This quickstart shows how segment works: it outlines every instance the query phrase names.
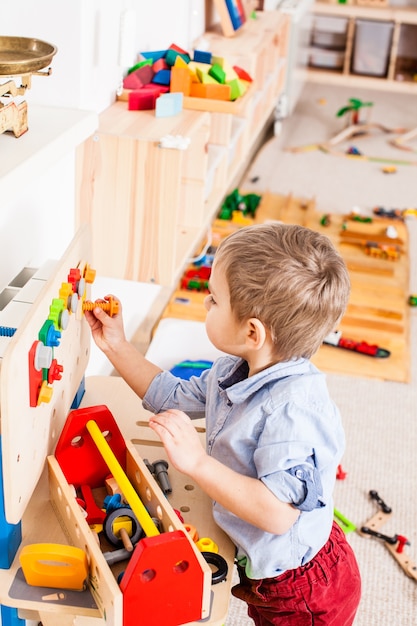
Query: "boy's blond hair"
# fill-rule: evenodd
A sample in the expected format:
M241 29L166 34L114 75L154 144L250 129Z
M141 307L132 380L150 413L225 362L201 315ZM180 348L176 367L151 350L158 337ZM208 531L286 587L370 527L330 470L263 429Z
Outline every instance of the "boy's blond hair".
M221 242L215 256L215 263L224 270L229 287L231 308L238 321L254 318L259 319L269 331L276 348L276 355L283 361L301 357L309 358L317 351L326 336L336 328L346 309L350 291L350 281L345 263L328 238L319 233L301 226L278 223L269 223L240 228Z

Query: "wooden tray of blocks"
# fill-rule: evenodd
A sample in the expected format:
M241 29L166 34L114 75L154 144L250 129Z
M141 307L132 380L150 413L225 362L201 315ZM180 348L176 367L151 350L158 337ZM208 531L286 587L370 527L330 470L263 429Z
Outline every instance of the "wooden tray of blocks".
M356 221L352 216L332 214L325 221L311 198L307 200L268 193L263 194L253 222L257 223L269 220L280 220L286 223L297 223L323 233L331 239L344 258L350 273L352 289L348 308L339 328L343 337L383 348L390 352L389 358L378 358L324 344L312 360L321 369L327 372L408 383L410 379L410 314L408 302L409 276L408 235L407 227L403 220L374 216L371 222ZM205 311L203 305L205 293L180 289L174 293L163 315L168 317L205 320ZM363 241L383 239L386 229L393 226L397 230L395 241L400 251L395 259L376 257L367 254ZM242 224L241 219L235 223L217 219L213 227L214 243Z

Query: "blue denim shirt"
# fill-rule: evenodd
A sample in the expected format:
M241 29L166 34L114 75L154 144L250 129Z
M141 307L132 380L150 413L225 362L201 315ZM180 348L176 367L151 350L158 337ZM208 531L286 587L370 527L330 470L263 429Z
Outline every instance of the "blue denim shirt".
M333 491L337 467L344 451L345 439L339 412L329 396L324 376L310 361L303 359L276 364L248 378L248 367L246 362L236 357L225 356L218 359L210 370L188 380L179 379L168 372L159 373L152 382L143 400L143 406L154 413L171 408L183 410L192 417L206 416L207 450L209 454L238 473L260 479L281 501L293 503L301 512L298 519L286 534L276 535L264 531L240 519L217 503L213 503L214 520L228 535L237 547L237 561L245 566L248 577L256 579L275 577L288 570L305 564L314 557L328 540L333 520Z

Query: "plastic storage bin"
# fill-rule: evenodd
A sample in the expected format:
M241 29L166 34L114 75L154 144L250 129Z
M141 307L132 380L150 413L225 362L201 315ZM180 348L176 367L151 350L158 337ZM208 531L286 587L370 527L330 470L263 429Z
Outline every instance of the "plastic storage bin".
M352 59L352 73L380 77L386 77L388 68L389 56L393 33L394 23L387 21L377 21L357 19L356 22L354 45Z
M344 48L346 44L347 28L348 22L347 18L343 18L327 16L314 17L312 37L312 45L326 47L334 49Z
M343 69L344 57L344 52L342 51L326 49L321 49L317 48L317 49L311 51L309 59L309 65L313 67L337 70Z

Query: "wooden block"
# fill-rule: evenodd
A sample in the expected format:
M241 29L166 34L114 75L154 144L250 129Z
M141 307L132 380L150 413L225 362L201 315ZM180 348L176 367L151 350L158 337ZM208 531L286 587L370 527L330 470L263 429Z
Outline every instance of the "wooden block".
M192 80L190 71L189 71L187 66L185 67L174 66L171 70L171 74L170 89L171 93L174 92L180 92L186 96L190 96Z
M155 74L161 70L168 69L168 65L164 58L160 58L162 59L157 59L153 64L152 68Z
M210 51L206 51L195 49L193 55L193 62L206 64L211 65L212 59L212 54Z
M143 89L131 91L129 92L128 101L128 110L151 110L155 108L155 104L157 96L154 90L143 88Z
M154 83L167 86L170 84L171 70L167 69L162 69L154 75L153 80Z
M223 84L225 83L226 75L222 67L222 66L217 63L214 63L211 67L209 71L209 75L214 78L217 82Z
M213 84L217 83L216 79L210 75L210 73L211 65L210 68L208 72L203 71L199 68L196 69L196 73L197 77L202 84Z
M228 102L230 101L231 91L231 87L228 85L222 85L216 82L212 83L206 84L191 83L190 94L191 97L203 98L211 100L220 100Z
M175 65L176 60L178 56L181 56L186 63L188 64L190 60L188 53L184 52L179 52L179 51L172 48L170 48L167 52L165 56L166 63L170 66L170 67Z
M157 118L163 117L167 117L171 116L176 115L182 110L183 106L183 94L176 92L172 92L164 94L157 98L155 108L155 114Z
M188 68L189 66L189 62L186 62L182 56L180 55L178 55L175 60L174 67L181 67Z

